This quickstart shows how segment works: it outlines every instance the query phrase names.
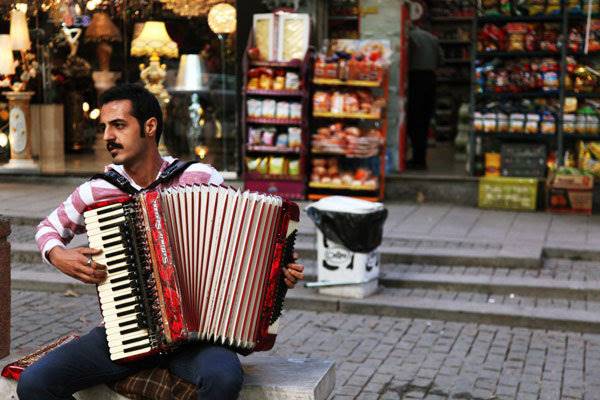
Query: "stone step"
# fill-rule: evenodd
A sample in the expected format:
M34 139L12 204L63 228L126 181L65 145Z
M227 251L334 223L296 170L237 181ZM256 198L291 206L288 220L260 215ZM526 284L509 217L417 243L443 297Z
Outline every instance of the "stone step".
M402 241L402 245L395 245L394 241L390 240L385 242L377 249L381 256L381 261L385 263L415 263L445 265L470 266L500 268L539 268L541 263L541 247L510 250L506 248L488 248L480 247L462 248L457 246L461 245L454 243L456 247L444 247L440 244L429 246L417 246L416 242ZM12 261L17 262L35 263L42 261L37 247L33 242L23 242L11 240L12 252ZM316 259L317 255L315 241L301 236L296 242L295 248L302 259ZM76 245L85 245L85 241L80 239Z
M392 281L391 277L382 278L380 291L367 299L345 299L318 294L317 290L299 287L288 292L286 308L413 318L426 318L467 322L488 323L546 329L564 329L600 333L600 292L594 282L539 279L537 286L534 278L522 278L521 284L514 278L493 278L486 288L482 288L476 277L463 277L464 283L455 280L446 286L431 274L412 275L395 273L394 279L402 276L406 280L400 283L396 280L398 287L385 287ZM12 288L16 290L43 291L64 293L70 290L72 294L96 294L95 286L81 283L56 271L46 272L31 270L14 270L12 274ZM315 278L309 269L309 278Z
M427 265L383 264L379 267L381 271L379 281L382 286L393 288L415 288L510 295L533 296L540 298L557 298L579 300L584 300L590 296L600 296L600 273L595 266L568 260L551 259L546 261L542 268L538 270L519 268L508 269L504 268L477 268ZM312 260L304 260L306 281L318 281L316 262Z
M442 297L450 292L422 291L412 293L403 289L391 288L383 288L376 294L364 299L344 299L317 294L316 289L298 288L287 293L286 306L293 309L303 309L308 310L411 318L430 319L523 327L538 329L569 330L592 333L600 333L600 322L599 303L594 303L594 310L577 309L565 307L507 304L492 302L493 298L485 296L468 300L471 293L460 292L457 296ZM467 300L459 300L464 293Z

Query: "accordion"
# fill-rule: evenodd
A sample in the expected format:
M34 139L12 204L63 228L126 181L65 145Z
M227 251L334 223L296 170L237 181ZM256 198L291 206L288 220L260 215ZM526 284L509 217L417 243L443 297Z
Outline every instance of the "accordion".
M292 255L299 217L299 206L277 196L237 190L223 186L202 184L145 192L135 196L97 204L83 214L90 247L103 250L101 254L92 257L94 261L107 266L107 279L97 287L111 360L128 361L159 352L167 352L187 341L200 340L227 346L243 354L270 349L274 345L278 322L287 288L283 280L282 268L294 259Z

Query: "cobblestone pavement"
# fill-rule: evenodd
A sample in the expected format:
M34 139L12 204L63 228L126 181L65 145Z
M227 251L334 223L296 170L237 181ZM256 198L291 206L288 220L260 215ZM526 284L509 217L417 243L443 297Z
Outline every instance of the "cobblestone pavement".
M570 332L546 331L498 326L412 319L298 311L288 311L285 315L276 346L272 352L284 357L312 357L336 360L336 386L333 398L340 399L527 399L600 399L600 336ZM95 296L68 297L62 294L13 291L12 351L27 351L42 345L59 336L72 332L84 332L98 323L99 319L97 300Z

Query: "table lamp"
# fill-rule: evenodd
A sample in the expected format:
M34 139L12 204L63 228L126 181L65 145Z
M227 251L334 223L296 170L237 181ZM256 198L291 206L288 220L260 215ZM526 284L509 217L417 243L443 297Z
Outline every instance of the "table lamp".
M92 19L85 32L84 37L85 42L97 43L96 54L98 60L99 70L92 73L92 77L98 94L100 94L114 85L116 81L120 76L120 73L110 71L110 59L113 51L111 42L119 42L122 40L120 31L105 12L98 12L92 15Z
M149 65L140 64L141 78L145 84L145 87L156 96L163 107L168 103L170 98L168 93L163 84L166 74L166 64L160 64L160 56L174 58L178 58L178 48L176 43L169 37L164 22L154 21L149 21L145 23L139 36L132 41L131 50L131 55L135 57L140 57L149 56L150 60Z
M194 92L207 90L206 83L206 77L205 72L206 68L199 54L183 54L180 59L175 86L170 90L174 92Z

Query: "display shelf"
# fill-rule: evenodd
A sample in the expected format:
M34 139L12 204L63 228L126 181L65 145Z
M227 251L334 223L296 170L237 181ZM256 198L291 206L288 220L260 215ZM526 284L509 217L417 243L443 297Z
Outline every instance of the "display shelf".
M289 148L278 146L268 146L246 145L246 152L262 153L283 154L300 154L301 150L300 148Z
M565 139L573 140L594 141L600 141L600 134L595 134L597 135L591 134L573 134L569 133L569 134L565 133L564 136Z
M555 15L546 15L524 16L509 16L501 15L479 16L477 19L478 24L497 23L522 22L562 22L562 15L557 14Z
M352 113L343 113L321 112L313 112L313 117L319 118L340 119L348 119L371 120L381 120L381 115L364 114Z
M250 66L259 67L263 67L286 68L302 68L302 60L294 60L286 62L278 61L267 61L251 60L249 63Z
M242 64L243 76L242 89L242 107L240 127L244 137L242 149L244 187L249 190L277 195L288 199L301 200L306 199L306 186L305 181L308 152L308 125L310 104L309 97L310 76L312 71L313 49L309 48L302 60L293 60L289 62L269 61L257 61L250 58L250 49L255 48L254 32L250 31ZM272 90L252 89L248 90L249 72L252 67L266 67L293 70L298 73L300 90ZM252 117L248 116L247 99L260 100L274 98L281 101L301 103L301 117L294 119ZM300 138L302 145L295 148L280 146L258 145L249 145L248 137L250 130L254 128L261 129L260 125L269 125L275 135L287 134L294 127L300 128ZM274 158L284 158L284 166L293 161L297 163L298 173L293 175L283 174L261 174L257 172L248 170L248 165L258 161L266 163L260 165L266 167L266 172L279 172L279 169L275 169ZM289 171L285 168L282 172Z
M483 51L476 53L476 58L521 58L556 57L561 57L561 52L543 51Z
M297 181L299 182L303 180L302 176L295 175L275 174L263 174L252 172L246 172L244 175L245 179L252 180L262 180L285 181Z
M596 92L589 93L583 92L566 91L565 94L566 97L575 97L579 99L600 99L600 93Z
M246 123L256 124L275 125L302 125L302 119L291 119L269 118L265 118L249 117L246 119Z
M309 187L319 189L345 190L360 191L376 191L378 190L377 186L373 187L372 185L344 185L328 183L316 182L309 182Z
M313 78L313 83L317 85L342 86L365 87L373 87L371 88L381 87L382 81L373 81L351 80L345 80L325 78Z
M465 23L472 22L474 16L445 16L443 17L431 17L431 22L434 23Z
M539 98L558 97L560 93L558 90L553 90L551 91L543 91L521 92L514 93L506 92L501 93L491 92L486 92L476 93L477 98L511 99L532 98Z
M306 93L302 90L273 90L251 89L247 89L246 92L247 95L256 96L261 96L284 97L301 97Z
M487 137L500 139L517 140L529 140L538 141L551 139L555 139L556 134L546 134L538 133L534 134L522 133L500 132L491 132L475 131L475 134L482 137Z

